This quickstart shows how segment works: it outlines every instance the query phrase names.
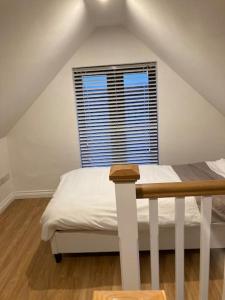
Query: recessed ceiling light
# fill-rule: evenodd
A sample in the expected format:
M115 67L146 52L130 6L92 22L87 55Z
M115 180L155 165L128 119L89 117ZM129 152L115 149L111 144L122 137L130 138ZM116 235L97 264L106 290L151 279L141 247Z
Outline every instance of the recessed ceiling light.
M110 0L97 0L102 3L106 3Z

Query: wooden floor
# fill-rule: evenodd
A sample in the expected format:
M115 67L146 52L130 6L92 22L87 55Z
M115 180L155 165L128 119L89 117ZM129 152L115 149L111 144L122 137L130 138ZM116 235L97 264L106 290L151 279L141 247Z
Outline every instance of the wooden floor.
M0 217L0 247L1 251L0 260L0 300L25 300L29 299L36 300L50 299L59 300L70 300L74 299L85 300L91 300L93 290L103 289L108 290L112 289L116 290L121 288L119 257L117 254L98 255L69 255L64 257L61 264L56 264L51 254L49 243L40 241L40 232L41 228L39 223L40 217L46 206L48 201L45 199L28 199L24 200L16 200ZM186 299L198 299L198 281L199 251L187 251L185 255L185 285ZM210 300L221 300L223 270L223 258L224 254L222 250L211 250L211 257L210 284ZM160 259L161 288L165 290L169 300L175 300L174 287L174 254L171 250L170 252L161 252ZM141 255L142 285L143 289L150 289L149 260L149 255L145 253Z

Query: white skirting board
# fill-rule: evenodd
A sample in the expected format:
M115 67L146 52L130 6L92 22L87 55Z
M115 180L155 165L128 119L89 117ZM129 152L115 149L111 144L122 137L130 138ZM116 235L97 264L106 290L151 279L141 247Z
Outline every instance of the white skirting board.
M0 213L1 213L15 200L15 196L13 192L11 192L8 196L1 201L0 202Z
M21 191L11 192L6 198L1 201L0 202L0 213L2 213L14 200L19 199L39 198L49 198L53 196L54 190L33 190L29 191Z
M21 199L38 198L49 198L53 196L54 190L50 190L50 189L48 190L39 190L23 191L18 191L14 192L15 198L16 199Z

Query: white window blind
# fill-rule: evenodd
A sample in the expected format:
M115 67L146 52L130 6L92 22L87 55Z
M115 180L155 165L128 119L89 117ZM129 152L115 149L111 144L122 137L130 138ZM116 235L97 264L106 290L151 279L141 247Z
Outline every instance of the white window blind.
M108 166L117 163L128 163L147 164L158 163L158 129L157 106L157 67L155 62L149 63L100 67L80 68L73 68L73 74L76 96L76 100L82 167L100 166Z

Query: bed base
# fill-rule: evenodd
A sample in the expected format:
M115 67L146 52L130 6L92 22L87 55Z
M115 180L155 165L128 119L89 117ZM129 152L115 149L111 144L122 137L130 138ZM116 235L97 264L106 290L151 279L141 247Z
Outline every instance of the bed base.
M51 240L51 245L52 253L55 257L56 263L61 262L62 258L62 254L71 253L94 253L115 252L119 252L119 240L116 232L100 231L56 231ZM169 227L159 227L159 250L175 250L175 234L174 225ZM199 225L185 226L185 249L200 249L200 229ZM225 248L225 223L211 224L211 248ZM139 247L140 251L145 251L149 250L149 232L147 231L140 231L139 238Z
M55 259L56 263L60 263L62 260L62 254L60 253L56 254L54 254Z

